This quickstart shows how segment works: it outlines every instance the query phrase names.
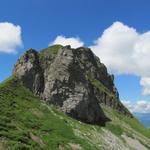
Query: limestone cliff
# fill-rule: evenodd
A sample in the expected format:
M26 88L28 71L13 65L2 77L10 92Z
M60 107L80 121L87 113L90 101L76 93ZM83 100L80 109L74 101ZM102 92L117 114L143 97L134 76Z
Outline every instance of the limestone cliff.
M97 123L102 122L108 119L105 116L101 107L102 105L106 105L112 108L125 115L132 116L126 108L122 104L119 99L119 95L117 90L114 84L114 76L107 73L107 69L104 64L100 62L99 58L93 54L89 48L79 47L81 48L74 49L69 46L54 45L38 52L36 50L30 49L18 60L13 70L13 74L14 74L21 80L22 84L29 88L36 95L47 102L47 103L55 105L59 109L72 117L88 123Z

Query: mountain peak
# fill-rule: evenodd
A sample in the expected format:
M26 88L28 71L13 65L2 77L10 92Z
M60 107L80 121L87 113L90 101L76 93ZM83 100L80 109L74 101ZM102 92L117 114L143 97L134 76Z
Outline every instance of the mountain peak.
M54 105L59 109L72 117L87 123L95 123L104 122L108 119L105 115L102 109L102 105L106 105L114 109L123 114L128 116L132 116L126 108L122 104L119 99L119 95L117 90L114 84L114 76L109 74L108 74L106 66L102 63L100 61L98 57L94 55L92 51L88 48L81 47L76 49L72 49L69 45L64 47L60 45L54 45L49 47L38 52L33 49L29 49L17 62L13 70L13 74L14 74L21 80L22 84L28 88L36 95L50 104Z

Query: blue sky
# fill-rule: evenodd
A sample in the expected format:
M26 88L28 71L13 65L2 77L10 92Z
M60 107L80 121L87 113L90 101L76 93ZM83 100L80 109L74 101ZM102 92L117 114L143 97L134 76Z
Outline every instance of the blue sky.
M6 0L0 0L0 23L8 22L16 26L18 25L21 29L20 36L22 43L16 45L14 49L18 53L6 53L4 49L0 51L0 81L2 81L8 77L11 73L13 66L19 57L26 50L32 47L38 50L48 46L49 43L56 41L55 39L60 35L66 38L72 37L77 38L83 42L85 46L90 46L95 48L97 52L97 48L102 47L98 42L94 46L94 41L99 39L104 41L105 37L111 36L108 34L106 35L102 33L107 29L115 34L114 29L118 28L129 29L129 34L133 32L132 27L137 31L132 35L139 34L137 39L143 39L145 35L150 29L150 10L149 8L150 4L149 0L108 0L40 0L12 0L14 1ZM147 76L149 79L149 74L140 68L139 69L135 69L135 66L139 67L137 63L133 68L136 70L133 72L125 66L121 66L119 67L115 64L112 66L114 59L112 61L110 58L111 62L106 61L106 66L108 63L108 67L115 75L115 82L117 87L119 91L121 100L128 101L127 105L131 105L131 103L137 103L137 101L145 102L145 105L149 105L149 93L144 95L142 93L143 88L140 83L141 82L145 85L144 81L148 81ZM126 62L130 67L130 60L126 59L128 61ZM101 53L95 53L101 58ZM105 63L105 57L102 56L102 61L103 59ZM145 39L149 40L149 36ZM149 88L149 84L145 86ZM124 47L119 45L120 48ZM146 64L148 70L149 68ZM119 57L121 56L119 53ZM1 40L1 34L0 37Z

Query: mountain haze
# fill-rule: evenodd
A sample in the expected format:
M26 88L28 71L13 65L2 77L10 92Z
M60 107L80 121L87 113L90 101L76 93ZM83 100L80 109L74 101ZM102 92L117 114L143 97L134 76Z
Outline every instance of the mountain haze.
M135 116L146 126L144 127L150 128L150 113L134 113L134 117Z

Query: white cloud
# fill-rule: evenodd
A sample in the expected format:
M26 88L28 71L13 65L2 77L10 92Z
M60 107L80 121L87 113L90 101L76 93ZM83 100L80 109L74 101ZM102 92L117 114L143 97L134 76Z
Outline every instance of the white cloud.
M69 45L71 45L72 48L77 48L83 46L84 44L79 38L75 37L70 37L68 38L64 36L60 35L58 36L57 36L55 40L51 43L48 45L59 44L60 44L64 46Z
M150 77L142 77L140 83L140 84L143 88L143 95L150 95Z
M115 22L103 32L102 36L99 37L92 46L90 46L93 51L101 60L107 67L110 73L119 74L130 74L138 76L142 77L140 83L143 88L143 94L146 95L150 95L150 64L149 57L150 59L150 31L144 32L146 33L141 33L137 32L135 28L127 26L121 22ZM61 35L56 37L56 39L49 45L56 44L60 44L64 46L66 45L70 45L74 48L80 47L84 45L84 43L78 38L74 37L70 37L68 38L64 36Z
M150 31L143 33L139 33L133 28L123 24L123 23L119 22L115 22L103 32L102 36L99 37L91 47L93 51L96 55L100 57L101 61L108 67L109 72L117 74L131 74L136 75L141 77L141 84L143 87L143 94L150 94L150 82L146 82L149 81L146 79L150 78L150 60L149 62L150 54ZM144 84L143 82L144 79Z
M16 53L16 48L22 46L21 33L21 27L19 25L15 25L11 23L5 22L1 22L0 25L0 52L11 53Z
M122 101L125 106L132 112L145 113L150 113L150 102L142 100L136 102L126 101Z

